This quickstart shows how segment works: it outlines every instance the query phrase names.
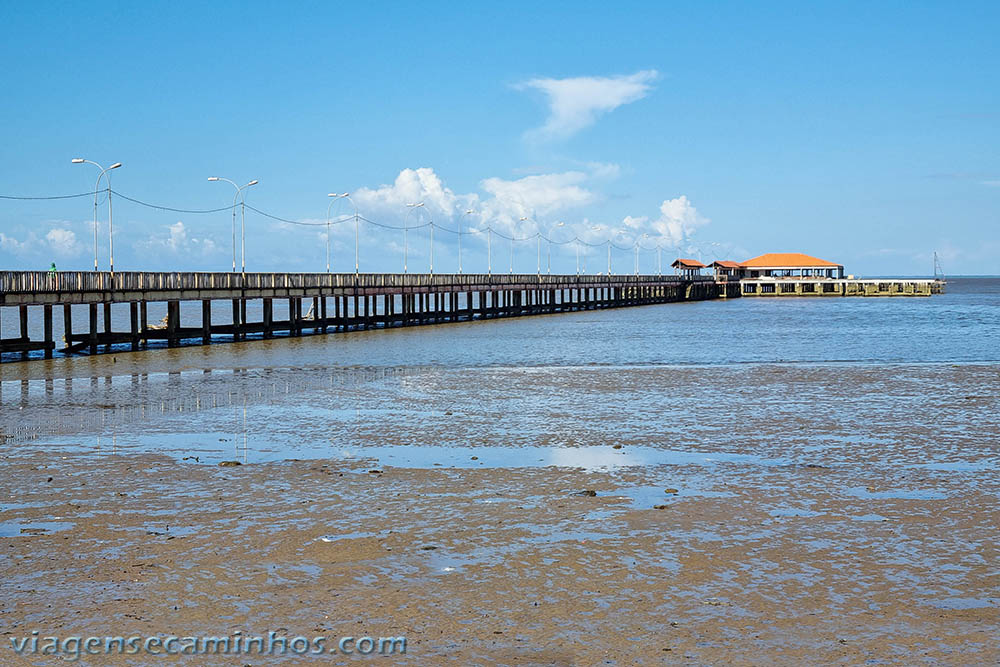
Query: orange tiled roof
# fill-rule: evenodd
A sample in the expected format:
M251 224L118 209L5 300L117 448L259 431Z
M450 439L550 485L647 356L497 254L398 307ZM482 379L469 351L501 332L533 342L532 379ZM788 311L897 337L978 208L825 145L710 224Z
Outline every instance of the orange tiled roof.
M778 267L782 268L815 267L839 267L840 265L824 260L800 253L769 253L744 261L739 265L743 267Z
M693 259L682 259L678 258L671 266L681 266L685 268L705 268L707 266L698 261Z
M725 268L740 268L740 264L738 262L727 260L717 260L711 265L715 266L719 266Z

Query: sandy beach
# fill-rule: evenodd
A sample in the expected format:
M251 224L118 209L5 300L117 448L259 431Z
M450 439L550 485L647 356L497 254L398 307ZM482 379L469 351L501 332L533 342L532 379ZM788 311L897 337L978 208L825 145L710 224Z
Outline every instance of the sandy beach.
M532 422L522 425L522 442L497 459L497 438L475 440L476 418L449 398L452 431L439 433L439 442L468 439L469 449L448 458L432 448L414 467L388 465L359 451L353 458L267 461L220 467L217 461L132 452L95 454L30 442L7 448L0 466L0 542L6 592L0 605L6 662L13 657L8 640L31 635L179 635L249 634L406 636L406 654L378 659L413 664L611 665L638 664L995 664L1000 658L996 637L1000 603L996 405L1000 372L988 365L880 367L771 366L713 372L758 376L755 393L787 407L806 385L832 392L841 383L855 387L853 395L826 399L826 409L792 415L732 407L721 418L733 426L728 440L700 434L684 447L695 456L655 459L642 432L600 444L584 435L558 462L532 460ZM666 368L563 373L582 392L617 393L637 385L695 386L706 374ZM348 664L358 655L190 657L192 664L274 664L279 661ZM364 438L380 445L435 441L428 432L401 438L397 422L368 425ZM975 394L907 396L906 386L976 386ZM850 431L867 407L881 416L855 435L878 445L852 445ZM429 395L450 375L437 369L421 378ZM146 664L150 657L118 655L94 664ZM412 388L412 374L398 382ZM886 400L898 409L880 411Z

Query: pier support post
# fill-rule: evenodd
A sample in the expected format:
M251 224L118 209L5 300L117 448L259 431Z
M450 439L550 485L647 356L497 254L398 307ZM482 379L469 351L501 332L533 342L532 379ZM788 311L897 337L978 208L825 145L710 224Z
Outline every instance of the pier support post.
M320 300L320 318L322 322L321 329L323 333L327 333L327 304L328 298L324 295Z
M54 345L53 338L52 304L45 304L43 307L43 319L44 341L45 345L44 352L44 358L51 358L53 354Z
M232 299L232 314L233 336L234 341L240 339L241 326L240 313L240 299Z
M26 304L19 306L19 336L22 342L28 342L28 312Z
M203 344L209 344L211 340L211 300L205 298L202 302L202 340Z
M177 330L179 325L180 314L179 301L167 301L167 327L168 347L177 347L179 343Z
M133 301L129 302L130 312L130 339L132 352L139 350L138 303Z
M70 304L63 304L64 339L67 349L72 345L72 312Z
M272 330L273 324L273 303L271 298L264 298L262 306L263 332L263 338L271 338L273 334Z
M143 301L139 303L140 311L140 336L143 340L143 344L148 348L148 321L147 302Z
M98 326L98 307L96 303L89 304L89 354L97 354Z
M111 310L111 302L103 303L104 336L104 348L105 352L110 351L111 347L111 335L112 331Z

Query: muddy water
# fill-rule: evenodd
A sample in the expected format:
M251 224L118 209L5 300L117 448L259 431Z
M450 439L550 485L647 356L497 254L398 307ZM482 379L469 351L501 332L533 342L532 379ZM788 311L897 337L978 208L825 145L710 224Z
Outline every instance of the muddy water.
M1000 470L1000 325L997 282L981 280L928 300L755 300L663 306L525 319L3 365L0 387L0 563L6 575L0 618L10 633L215 633L287 628L294 634L408 635L411 664L922 664L996 664Z

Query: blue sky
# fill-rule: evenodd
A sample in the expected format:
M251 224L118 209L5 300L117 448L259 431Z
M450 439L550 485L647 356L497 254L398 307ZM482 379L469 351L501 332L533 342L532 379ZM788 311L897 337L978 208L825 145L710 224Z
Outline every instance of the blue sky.
M452 3L180 3L4 4L0 10L1 88L0 195L60 195L91 191L99 170L69 163L72 157L125 165L113 173L113 189L135 199L185 209L214 209L232 203L233 187L205 180L209 176L261 181L247 192L248 205L304 225L284 223L247 211L247 270L325 271L327 193L348 191L362 216L387 225L435 223L435 271L457 269L457 238L443 229L480 229L463 237L465 271L486 268L486 227L525 238L541 232L561 242L577 237L598 245L614 235L613 271L633 271L636 241L643 272L655 271L657 244L664 256L745 259L768 251L800 251L844 263L849 273L929 274L935 249L949 274L1000 274L1000 7L994 3L474 3L460 10ZM161 212L114 198L115 269L228 270L232 263L231 215ZM93 199L0 202L0 268L93 267ZM400 270L402 265L402 232L361 225L361 270ZM334 270L353 270L354 234L350 224L340 224L331 237ZM425 270L429 262L428 227L408 233L410 271ZM535 271L538 246L532 239L515 244L514 270ZM552 247L552 271L575 271L575 243ZM606 247L582 248L587 271L607 270ZM509 243L494 237L493 270L509 269ZM107 267L107 209L101 201L99 265ZM331 210L334 220L353 211L345 200Z

